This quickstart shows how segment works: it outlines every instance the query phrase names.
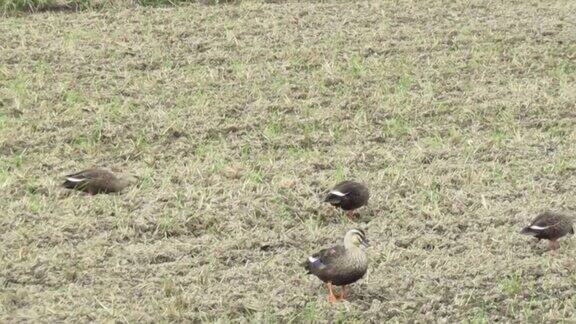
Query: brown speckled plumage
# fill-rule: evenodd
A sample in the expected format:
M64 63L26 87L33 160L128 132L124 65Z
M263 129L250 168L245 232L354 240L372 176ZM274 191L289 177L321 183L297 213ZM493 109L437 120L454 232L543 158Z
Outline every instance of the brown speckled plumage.
M323 249L309 257L303 264L308 273L313 274L328 285L330 292L329 298L331 302L344 298L346 291L345 286L355 282L363 277L367 271L368 261L362 246L367 246L368 242L366 238L365 233L361 230L356 229L348 231L344 240L344 246L340 245L325 249ZM333 296L331 285L343 286L343 294L339 297Z
M119 192L134 182L132 179L128 179L120 178L110 171L105 169L89 169L76 173L65 176L66 180L62 185L66 188L80 190L91 194Z
M329 203L334 206L342 209L348 211L347 216L351 219L354 210L366 205L369 199L369 191L367 187L360 183L352 181L344 181L339 183L329 192L324 201Z
M553 249L559 248L556 240L568 234L574 234L573 223L572 219L565 215L549 211L547 211L534 218L530 224L522 229L520 233L536 237L538 240L545 239L550 240L550 248Z

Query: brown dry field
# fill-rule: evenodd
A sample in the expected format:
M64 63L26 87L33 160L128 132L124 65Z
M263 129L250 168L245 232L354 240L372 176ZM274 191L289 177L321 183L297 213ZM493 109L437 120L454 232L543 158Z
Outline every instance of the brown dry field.
M416 0L271 4L248 2L239 5L119 8L72 13L48 12L0 18L0 322L157 322L180 321L291 322L551 322L576 321L576 241L568 236L555 257L550 257L546 244L517 233L540 210L576 211L576 1L420 1ZM319 279L305 274L299 263L318 249L340 242L344 233L355 225L366 230L372 245L367 251L370 261L368 276L352 286L348 301L331 306ZM119 194L88 196L58 188L64 174L94 166L104 166L140 177L139 184ZM348 223L343 214L320 202L327 189L341 179L356 179L367 183L373 196L356 224Z

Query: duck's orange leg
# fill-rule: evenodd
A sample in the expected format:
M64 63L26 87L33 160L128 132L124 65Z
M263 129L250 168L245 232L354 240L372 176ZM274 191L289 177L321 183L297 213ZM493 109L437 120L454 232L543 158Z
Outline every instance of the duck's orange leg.
M331 303L334 303L338 301L338 297L334 295L331 282L328 282L327 285L327 287L329 291L328 301Z
M551 252L552 250L552 252L559 248L559 243L555 240L550 240L549 243L549 248Z
M345 285L343 285L341 289L341 293L339 297L339 300L343 300L346 299L348 291L347 293L347 286Z
M348 210L350 211L347 211L346 215L347 217L350 221L354 221L355 220L354 217L354 211L352 210Z

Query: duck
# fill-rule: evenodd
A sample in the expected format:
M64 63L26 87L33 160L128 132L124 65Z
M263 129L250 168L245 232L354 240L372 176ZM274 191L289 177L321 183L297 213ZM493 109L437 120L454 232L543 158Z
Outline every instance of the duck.
M369 199L369 190L364 184L353 181L344 181L335 185L330 191L324 200L324 202L328 202L333 206L340 208L347 211L346 215L350 221L354 221L354 211L359 208L367 204Z
M559 244L557 240L568 234L574 234L573 222L571 218L562 214L550 211L545 211L536 217L525 227L519 233L536 237L538 240L545 239L549 240L549 249L553 251L559 248Z
M347 286L363 278L367 271L368 265L368 260L364 250L369 244L364 231L360 229L351 229L344 235L344 245L337 245L329 248L323 249L312 255L302 264L307 272L317 277L326 284L329 293L328 299L331 304L347 298ZM341 294L335 296L333 286L341 286Z
M137 178L132 176L124 177L120 177L108 169L96 168L92 168L68 175L65 176L65 182L61 185L68 189L73 189L82 191L93 195L101 193L111 193L118 192L135 183Z

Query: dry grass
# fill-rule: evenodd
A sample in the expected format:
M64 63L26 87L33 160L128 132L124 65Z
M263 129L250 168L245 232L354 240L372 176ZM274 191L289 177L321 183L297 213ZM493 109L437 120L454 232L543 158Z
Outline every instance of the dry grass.
M146 6L161 7L190 4L218 5L223 4L236 4L241 2L241 0L0 0L0 17L7 16L14 16L32 13L45 12L78 12L83 10L98 9L118 10L119 9L134 8L140 6ZM264 0L264 2L275 2L279 0ZM284 2L283 0L278 1Z
M576 45L576 1L439 2L409 1L263 4L249 2L234 6L193 6L40 14L0 19L0 321L122 321L129 322L233 319L258 322L315 321L467 321L477 323L499 320L541 322L576 319L576 242L564 238L556 259L548 258L545 247L516 232L542 208L574 211L576 204ZM367 277L352 287L349 301L331 307L319 280L305 275L299 264L310 252L339 241L350 226L342 215L319 203L327 187L346 177L366 182L373 191L370 206L360 212L373 247L368 251L371 262ZM60 175L92 166L107 166L140 176L142 183L119 195L89 197L59 190Z

